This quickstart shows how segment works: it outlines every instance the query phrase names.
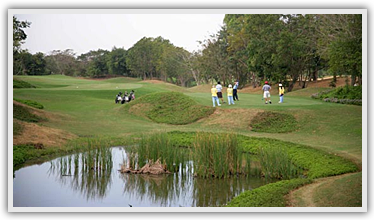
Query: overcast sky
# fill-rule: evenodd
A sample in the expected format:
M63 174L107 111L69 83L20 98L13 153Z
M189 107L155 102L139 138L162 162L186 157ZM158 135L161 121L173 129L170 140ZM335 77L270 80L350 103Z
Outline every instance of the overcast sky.
M49 53L53 50L58 50L73 49L77 55L93 50L101 49L110 50L114 47L128 49L143 37L156 37L160 36L171 41L175 46L182 47L191 52L200 48L198 41L202 41L218 31L223 24L224 14L16 14L17 19L21 21L28 21L32 23L29 28L24 29L27 35L27 39L21 48L26 49L33 54L38 52Z

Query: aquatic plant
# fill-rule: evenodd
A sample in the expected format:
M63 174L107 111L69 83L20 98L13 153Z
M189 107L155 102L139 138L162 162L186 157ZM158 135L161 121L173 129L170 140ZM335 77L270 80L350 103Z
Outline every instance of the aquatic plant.
M128 147L126 148L127 160L124 161L124 165L130 168L137 170L144 166L150 161L155 161L160 160L161 164L163 165L165 170L172 172L179 172L180 168L185 166L188 156L186 149L176 147L172 140L168 136L168 134L164 133L157 133L149 136L143 135L137 146Z
M191 152L195 175L207 178L207 177L224 178L234 175L241 174L249 174L250 168L250 163L249 154L244 152L238 145L236 135L232 134L223 134L201 133L197 133Z
M267 178L287 179L291 179L297 177L302 173L302 169L294 165L289 157L287 152L283 149L279 147L266 147L264 148L260 148L259 155L258 155L263 175Z

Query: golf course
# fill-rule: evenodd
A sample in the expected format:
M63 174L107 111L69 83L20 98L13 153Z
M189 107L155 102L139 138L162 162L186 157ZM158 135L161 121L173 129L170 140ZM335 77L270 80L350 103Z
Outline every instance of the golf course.
M143 145L152 148L161 148L167 144L171 149L163 151L152 160L166 160L165 151L173 152L170 157L172 162L165 163L164 167L174 164L174 170L168 169L171 173L185 172L184 167L190 166L181 159L181 166L174 160L180 152L187 150L195 172L190 178L199 181L209 178L227 180L229 186L241 184L241 178L250 179L254 176L262 183L248 188L241 188L239 193L227 194L225 198L213 204L197 195L203 191L195 186L191 204L183 205L202 206L258 207L362 207L362 106L327 102L311 98L311 95L329 89L329 79L309 83L307 88L296 88L284 96L284 103L278 103L279 99L277 85L272 85L271 96L272 104L265 104L260 87L254 89L248 86L238 90L239 101L235 101L235 105L227 105L226 87L222 90L225 103L218 107L212 108L211 84L207 84L190 87L183 87L157 80L142 80L138 78L122 77L98 79L57 75L46 76L13 76L14 84L22 82L20 88L13 88L13 161L14 182L16 181L22 170L66 156L84 152L89 148L101 149L100 154L110 159L102 159L97 169L102 169L94 179L104 185L98 193L103 200L109 193L104 193L112 182L101 177L106 171L102 168L104 163L125 181L129 181L130 175L153 175L120 173L121 165L114 163L104 148L133 146L132 152L139 156L142 152L136 148ZM152 189L144 190L153 180L157 189L152 196L165 199L160 203L154 202L151 206L175 206L164 202L171 198L170 193L178 189L158 175L155 180L151 178L125 185L125 192L142 192L145 196ZM204 147L210 147L211 168L203 170L197 167L197 163L203 164L197 152ZM122 104L116 104L115 100L117 93L135 91L135 100ZM287 174L273 170L279 166L277 158L285 158ZM237 161L231 162L227 157L223 158L213 152L224 152L220 155L237 155ZM146 197L130 204L148 205ZM337 87L345 86L345 78L338 78ZM245 169L241 170L242 164L251 164L251 172ZM201 185L212 184L211 188L219 187L213 181ZM71 178L63 173L60 169L58 175ZM249 163L246 155L255 157ZM131 168L143 167L139 162ZM33 206L32 203L18 206ZM222 144L222 149L214 148ZM222 150L226 145L229 151ZM180 190L189 188L180 186ZM223 168L228 164L227 171ZM148 156L145 160L151 160Z

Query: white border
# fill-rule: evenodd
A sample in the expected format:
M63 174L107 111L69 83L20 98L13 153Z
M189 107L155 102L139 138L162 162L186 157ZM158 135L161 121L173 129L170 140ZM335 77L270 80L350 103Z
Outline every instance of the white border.
M13 146L13 107L12 103L13 97L13 79L12 75L13 69L12 38L12 16L15 14L114 14L118 13L137 14L147 14L151 13L156 14L223 14L269 14L282 13L305 14L363 14L363 32L362 45L363 49L362 54L363 95L362 114L362 175L362 207L334 207L330 208L318 207L270 207L256 208L252 207L238 208L227 207L223 208L194 207L188 208L183 207L167 208L163 207L153 208L154 207L140 208L135 207L129 208L115 207L111 208L103 207L52 207L34 207L30 208L26 207L13 207L13 167L12 163L13 157L13 151L8 148L8 211L11 212L143 212L239 212L334 212L367 212L367 130L368 126L367 121L368 96L367 79L367 9L9 9L8 12L8 146Z

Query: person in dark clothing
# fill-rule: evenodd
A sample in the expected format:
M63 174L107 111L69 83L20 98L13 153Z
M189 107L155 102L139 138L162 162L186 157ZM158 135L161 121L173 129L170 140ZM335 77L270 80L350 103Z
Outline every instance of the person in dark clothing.
M233 89L233 97L234 101L239 101L237 93L237 91L239 83L237 80L234 84Z

